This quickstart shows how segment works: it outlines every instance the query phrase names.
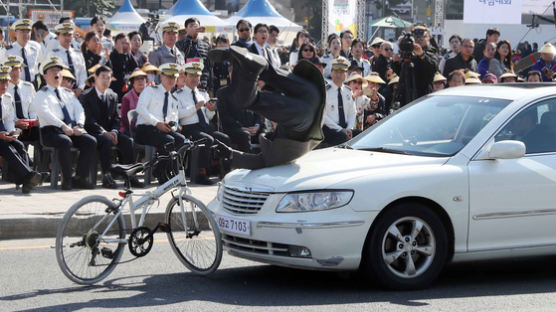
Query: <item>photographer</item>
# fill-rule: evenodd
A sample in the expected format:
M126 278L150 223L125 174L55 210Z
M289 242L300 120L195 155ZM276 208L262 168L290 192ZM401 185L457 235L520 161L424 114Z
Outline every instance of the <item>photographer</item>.
M187 34L186 38L177 42L176 45L183 54L186 61L193 58L201 59L205 69L203 71L201 78L201 83L199 87L204 90L207 90L209 82L209 72L211 67L207 63L207 54L210 49L210 45L206 42L200 39L198 35L201 33L205 32L205 27L200 26L200 21L194 17L190 17L184 23Z
M400 55L396 55L394 59L393 68L400 78L398 97L397 101L401 107L415 99L432 92L433 88L432 83L438 64L438 60L435 54L435 50L430 44L430 32L424 25L419 25L412 28L410 33L403 36L399 41Z

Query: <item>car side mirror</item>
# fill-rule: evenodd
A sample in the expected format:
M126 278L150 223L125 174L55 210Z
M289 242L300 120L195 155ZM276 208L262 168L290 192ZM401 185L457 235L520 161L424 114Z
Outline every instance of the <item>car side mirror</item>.
M488 148L486 153L477 158L481 160L492 159L515 159L520 158L524 156L526 152L526 148L524 143L520 141L512 140L503 140L505 141L500 141L493 144Z

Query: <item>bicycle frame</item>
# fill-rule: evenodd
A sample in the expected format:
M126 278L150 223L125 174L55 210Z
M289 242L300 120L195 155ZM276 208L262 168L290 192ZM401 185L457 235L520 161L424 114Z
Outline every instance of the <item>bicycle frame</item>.
M186 180L185 172L183 168L179 170L178 174L156 189L154 191L143 194L135 203L132 198L133 194L128 194L121 202L120 207L124 207L128 203L130 212L132 230L143 225L147 214L148 208L147 202L151 200L156 200L169 191L179 186L178 201L181 207L183 207L183 201L182 196L186 193L190 193ZM129 239L115 239L103 238L116 221L123 213L123 209L119 209L104 231L103 231L99 237L99 241L111 243L127 243ZM89 231L89 233L93 231L104 221L108 218L109 214L105 214ZM137 224L135 211L142 206L143 206L139 222ZM181 208L182 220L186 221L185 211ZM195 224L197 224L196 216L193 214ZM126 230L125 219L124 219L123 229Z

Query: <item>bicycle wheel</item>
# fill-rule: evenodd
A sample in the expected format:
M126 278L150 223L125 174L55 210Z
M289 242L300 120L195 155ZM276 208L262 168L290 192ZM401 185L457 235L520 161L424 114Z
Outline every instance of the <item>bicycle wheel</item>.
M218 267L221 261L222 255L222 244L219 230L213 217L204 204L200 201L191 196L183 195L183 211L177 198L172 198L168 204L166 211L166 222L170 226L170 230L167 234L172 249L176 255L185 266L194 273L202 275L206 275L215 271Z
M56 255L58 264L66 277L79 284L90 285L102 280L112 272L122 255L125 245L125 224L122 214L118 218L111 212L107 212L107 208L113 207L114 203L102 196L90 196L84 198L76 203L68 210L58 228L56 239Z

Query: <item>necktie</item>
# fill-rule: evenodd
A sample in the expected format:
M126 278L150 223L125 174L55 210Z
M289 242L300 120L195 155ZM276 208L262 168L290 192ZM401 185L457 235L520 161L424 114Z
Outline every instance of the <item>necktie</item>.
M64 115L64 121L68 126L72 127L73 122L72 118L71 118L66 106L64 105L63 105L58 89L54 89L56 95L59 101L59 103L61 106L62 111Z
M346 123L344 111L343 106L343 100L341 92L341 88L338 88L338 106L339 120L339 124L342 128L346 128L347 127L347 123Z
M16 84L14 87L14 97L16 109L16 117L19 119L23 119L25 118L23 112L21 100L21 98L18 91L18 87Z
M2 100L0 96L0 131L7 131L4 125L3 120L3 113L2 104L1 106Z
M174 55L174 50L172 49L170 49L170 54L173 55Z
M69 50L66 50L67 57L69 69L71 73L75 75L75 72L73 62L71 57L70 52Z
M208 126L207 121L206 123L205 117L201 109L198 109L196 112L198 117L200 126L204 129L204 128ZM196 97L195 90L192 90L192 95L195 106L196 106L198 102Z
M25 50L26 49L22 48L21 53L22 53L22 57L25 65L24 67L25 79L27 81L31 81L31 77L28 62L26 56Z
M163 109L163 117L165 123L166 120L168 105L168 92L165 92L165 95Z

